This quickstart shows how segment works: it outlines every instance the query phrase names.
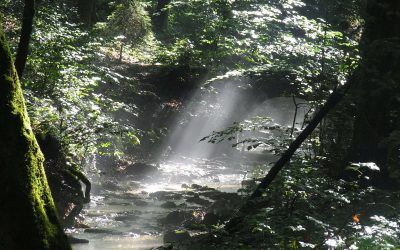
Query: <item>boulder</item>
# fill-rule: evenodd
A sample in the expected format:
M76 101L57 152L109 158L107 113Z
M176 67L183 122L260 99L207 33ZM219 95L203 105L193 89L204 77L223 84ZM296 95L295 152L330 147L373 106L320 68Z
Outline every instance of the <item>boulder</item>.
M173 225L178 226L184 224L184 222L189 221L193 221L196 219L192 212L188 211L178 210L170 212L163 220L162 218L160 222L165 225Z
M198 190L202 188L202 186L197 184L193 184L192 183L191 188L194 189Z
M74 237L70 235L68 235L68 240L70 243L71 244L85 244L89 243L89 240L85 239L82 239Z
M85 233L96 234L116 234L116 232L112 230L108 229L96 228L89 228L84 230Z
M211 202L205 199L201 198L200 198L199 194L195 193L193 197L190 197L186 199L186 202L189 202L197 204L203 206L207 206L211 204Z
M236 209L240 207L241 203L241 199L236 200L226 199L222 198L214 202L207 210L208 213L212 213L218 216L222 221L230 218L231 215L235 213Z
M189 241L191 238L190 234L185 230L170 230L172 231L167 231L164 235L163 242L164 240L164 244L167 243L178 243L178 244Z
M220 223L220 217L213 213L206 213L202 222L204 224L209 226L214 225L216 225Z
M138 199L139 200L134 200L133 203L137 206L145 206L149 204L145 201Z
M196 184L192 184L191 186L191 190L192 189L199 191L207 191L216 190L213 188L211 188L207 186L203 186Z
M177 207L176 203L175 203L171 201L168 201L160 205L160 207L165 208L175 208Z
M151 176L153 174L158 171L158 168L155 166L149 164L138 162L133 164L127 165L123 171L124 174L133 176L137 179L143 179L143 178Z

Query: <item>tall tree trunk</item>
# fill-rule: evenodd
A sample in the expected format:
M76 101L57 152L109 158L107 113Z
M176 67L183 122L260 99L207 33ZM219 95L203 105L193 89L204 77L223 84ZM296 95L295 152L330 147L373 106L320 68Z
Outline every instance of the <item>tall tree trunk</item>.
M78 8L80 16L82 21L85 25L90 26L94 23L96 15L96 10L95 12L96 6L96 0L78 0Z
M399 98L400 92L400 1L396 0L368 0L365 19L366 23L361 46L361 51L363 59L360 69L360 76L358 88L356 89L357 109L353 135L352 149L349 153L351 161L358 162L374 162L381 168L382 173L376 181L378 185L390 183L387 178L398 179L400 176L400 164L397 157L400 156L398 149L400 142L400 138L395 138L396 131L400 131L400 102ZM389 142L398 140L392 144ZM392 153L395 153L395 161Z
M0 249L11 250L27 249L34 250L62 250L71 249L67 239L60 224L47 182L43 166L43 157L31 128L20 84L2 28L0 28Z
M156 10L153 15L153 23L154 27L157 32L163 32L167 30L168 26L168 19L169 13L168 6L171 2L171 0L158 0L157 3Z
M22 79L23 74L26 63L29 50L29 45L33 28L33 21L35 13L35 0L25 0L25 4L24 8L23 15L22 27L20 37L16 58L15 63L15 67L20 80Z

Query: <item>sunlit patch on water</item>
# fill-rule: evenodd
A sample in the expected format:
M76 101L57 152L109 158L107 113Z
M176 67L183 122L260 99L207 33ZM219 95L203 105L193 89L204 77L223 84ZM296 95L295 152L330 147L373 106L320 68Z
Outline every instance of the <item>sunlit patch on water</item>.
M185 161L178 162L168 161L160 164L160 175L156 177L156 181L153 180L143 184L143 189L139 190L151 193L161 191L182 191L192 184L196 184L211 187L221 191L234 192L239 188L245 174L245 167L231 168L227 166L228 163L217 162L201 159L190 159L186 158Z
M157 183L151 184L153 183L148 183L143 185L143 189L140 190L147 192L148 193L152 193L160 191L181 191L183 190L182 186L178 183L178 184L161 183Z
M140 237L105 235L100 236L95 234L92 238L88 238L90 242L87 244L78 244L73 246L73 250L105 250L103 249L112 250L128 249L131 250L140 250L149 249L153 247L159 246L163 244L162 240L162 236L142 236Z

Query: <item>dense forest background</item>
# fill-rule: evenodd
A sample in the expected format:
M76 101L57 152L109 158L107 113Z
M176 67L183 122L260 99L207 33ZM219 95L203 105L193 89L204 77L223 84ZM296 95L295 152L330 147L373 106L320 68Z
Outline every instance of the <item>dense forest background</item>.
M0 203L0 249L11 249L69 249L62 226L71 243L83 243L73 249L92 249L86 238L90 235L117 235L113 228L102 229L101 216L92 214L110 196L123 200L142 212L112 211L104 215L115 222L112 227L127 227L152 205L166 210L150 220L137 222L146 225L142 232L129 230L128 237L162 236L165 244L159 249L399 249L400 117L400 3L395 0L342 0L332 1L310 0L186 0L78 0L72 1L44 0L5 0L0 3L2 27L0 61L0 182L3 192ZM236 189L227 192L194 180L203 178L208 166L221 166L234 174ZM164 188L150 191L142 186L161 182ZM171 178L198 168L198 176ZM119 249L117 241L108 246L103 249ZM210 172L211 179L215 181L219 172ZM177 183L179 189L166 189ZM20 214L33 214L18 219Z

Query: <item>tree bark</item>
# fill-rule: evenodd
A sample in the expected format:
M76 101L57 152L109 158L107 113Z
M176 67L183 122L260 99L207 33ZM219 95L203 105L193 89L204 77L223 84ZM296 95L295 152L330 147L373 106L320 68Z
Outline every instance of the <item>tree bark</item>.
M365 30L360 48L363 60L360 69L360 83L357 87L355 93L357 111L353 131L352 147L349 153L349 160L355 162L374 162L380 167L381 173L372 183L379 186L385 186L393 184L389 179L393 180L399 184L398 177L400 177L400 165L398 159L400 156L398 149L400 142L394 135L396 131L400 131L400 110L399 112L400 101L398 98L400 95L400 75L399 71L400 67L400 1L394 0L368 0L365 13ZM396 140L397 142L389 143Z
M81 19L86 26L92 26L93 23L96 16L96 10L95 12L96 6L96 0L78 0L78 8Z
M20 84L2 28L0 28L0 249L11 250L27 249L36 250L62 250L71 249L67 239L60 224L47 182L43 166L43 157L31 128Z
M168 22L169 10L167 9L169 4L171 3L171 0L158 0L156 10L154 14L153 15L153 23L154 27L157 32L164 32L167 30L168 26Z
M25 0L23 15L22 27L20 37L15 63L15 67L19 78L21 81L23 74L26 63L29 50L29 45L33 28L33 21L35 13L35 0Z

